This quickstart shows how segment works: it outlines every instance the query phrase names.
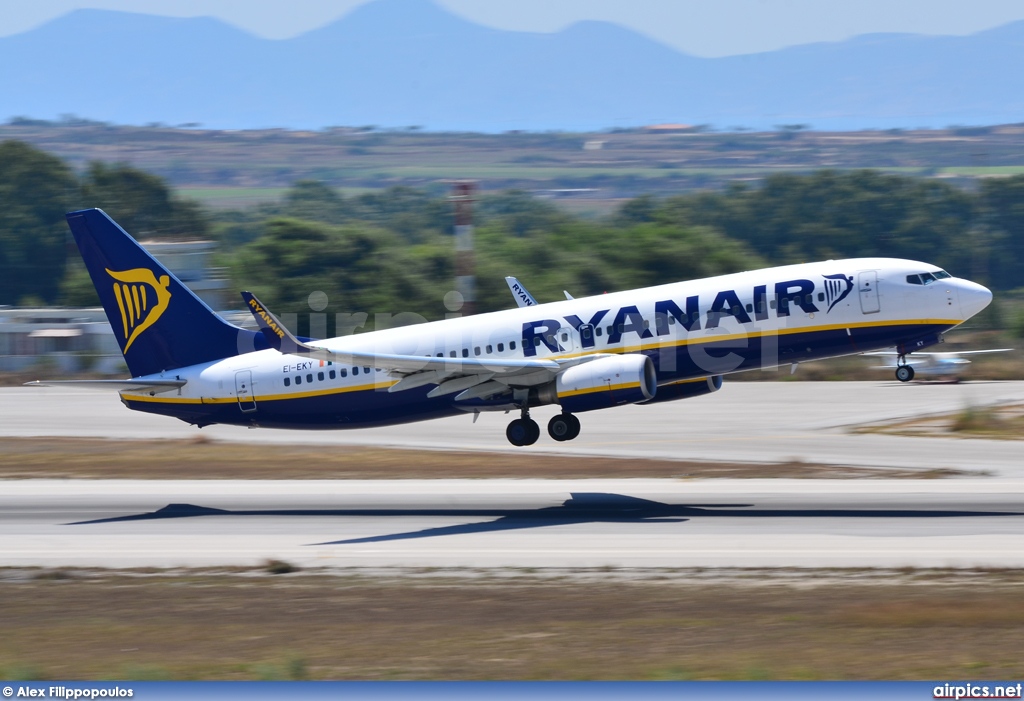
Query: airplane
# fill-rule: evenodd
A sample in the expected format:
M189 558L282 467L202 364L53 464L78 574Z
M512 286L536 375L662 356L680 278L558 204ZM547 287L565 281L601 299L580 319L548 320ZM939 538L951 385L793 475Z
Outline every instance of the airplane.
M65 215L122 351L131 380L39 381L29 384L115 388L128 409L174 417L194 425L229 424L264 428L333 429L389 425L490 411L519 412L506 428L506 438L517 447L535 444L541 432L529 409L557 403L562 410L547 423L548 436L557 441L576 439L582 426L576 414L628 404L648 405L702 396L719 390L727 374L895 347L902 366L909 354L940 342L943 333L983 310L993 298L989 289L921 262L887 258L859 258L784 266L592 296L322 340L297 338L250 292L241 293L260 330L242 329L223 320L100 209L86 209ZM913 284L929 274L936 284Z
M516 278L512 276L506 276L505 280L516 302L518 307L523 307L534 306L538 304L536 300ZM567 291L563 290L563 294L567 300L571 300L576 299Z
M959 380L959 375L972 361L961 356L966 355L1007 352L1015 349L991 349L922 353L916 353L914 359L908 359L902 366L897 361L899 355L897 351L884 351L863 353L864 356L891 358L893 362L888 364L874 367L878 369L895 369L895 378L901 382L911 382L917 374L949 377Z

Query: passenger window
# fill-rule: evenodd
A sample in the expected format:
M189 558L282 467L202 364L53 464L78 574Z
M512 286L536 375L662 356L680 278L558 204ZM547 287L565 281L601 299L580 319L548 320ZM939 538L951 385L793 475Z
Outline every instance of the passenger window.
M650 325L650 324L649 320L644 320L643 324L643 328L646 330L649 329Z
M318 372L317 379L320 381L324 381L325 377L324 373L322 372Z
M516 343L515 341L511 341L509 345L509 349L511 350L515 350L516 348Z
M498 343L497 346L497 350L499 353L504 351L504 344L502 343Z
M613 335L614 331L614 327L611 325L610 324L607 328L607 332L609 335Z
M370 368L365 366L364 365L363 370L365 374L369 374L370 372Z
M752 303L748 303L745 308L747 313L753 312L753 307Z
M340 372L340 376L343 378L347 377L348 372L346 368L341 368L339 372Z
M488 354L492 354L493 350L493 349L492 345L487 345L485 348L486 353Z
M591 338L592 334L591 328L588 326L584 326L581 332L582 338L588 340Z
M539 347L541 343L541 339L539 337L535 337L534 340L534 345L535 347Z
M561 339L563 342L567 342L568 341L568 337L567 333L562 333L561 335Z
M291 383L290 378L286 377L285 377L283 381L284 386L287 387L291 385Z
M468 348L464 348L463 350L462 348L462 357L464 357L464 358L469 356L469 352Z
M359 375L359 368L357 367L353 367L352 372L353 376L355 376Z
M777 304L776 300L772 299L774 300L770 300L770 308L774 310L777 306Z
M813 301L813 295L808 293L805 297L805 303L810 305Z
M603 328L599 326L595 329L596 336L600 337L603 333Z
M475 347L474 350L474 354L477 356L481 355L481 348L479 347Z
M436 357L443 357L443 352L441 352L436 354Z
M673 325L677 322L676 321L674 316L669 316L668 319L668 323L669 325Z
M821 302L825 301L825 295L823 292L819 292L818 295L818 301Z
M456 357L457 357L457 355L456 351L452 350L451 352L450 350L449 356L453 358Z
M692 321L695 322L699 321L700 316L699 312L694 312L692 316Z
M329 378L333 380L336 379L336 373L333 369L329 371Z
M758 313L764 313L765 311L765 303L763 299L758 302L757 309Z
M310 373L306 375L306 382L308 383L312 383L313 379L313 377L311 373Z
M295 383L296 385L300 385L302 384L302 380L301 376L296 376L295 379Z

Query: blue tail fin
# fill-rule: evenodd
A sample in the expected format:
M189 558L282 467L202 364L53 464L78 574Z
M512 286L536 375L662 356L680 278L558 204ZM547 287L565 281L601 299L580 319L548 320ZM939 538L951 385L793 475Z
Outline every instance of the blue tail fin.
M267 347L261 334L234 326L224 321L99 208L68 213L66 217L132 376L137 377L216 360Z

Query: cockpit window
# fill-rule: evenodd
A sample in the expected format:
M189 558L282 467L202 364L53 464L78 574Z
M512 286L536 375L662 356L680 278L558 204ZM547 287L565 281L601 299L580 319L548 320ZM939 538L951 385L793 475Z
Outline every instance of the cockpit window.
M909 284L920 285L927 285L941 279L950 278L950 274L942 270L938 270L930 273L912 274L907 276L906 280Z

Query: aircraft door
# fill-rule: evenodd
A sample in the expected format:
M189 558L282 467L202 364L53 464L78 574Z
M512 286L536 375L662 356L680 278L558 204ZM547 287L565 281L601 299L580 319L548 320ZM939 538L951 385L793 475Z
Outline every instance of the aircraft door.
M568 327L563 327L557 330L556 339L560 349L560 354L575 354L579 349L579 345L575 329Z
M235 380L236 394L239 406L242 412L252 412L256 410L255 396L252 385L252 376L251 371L246 370L236 372Z
M864 314L878 313L880 310L880 305L878 289L877 271L863 271L859 273L859 285L858 285L861 309Z

